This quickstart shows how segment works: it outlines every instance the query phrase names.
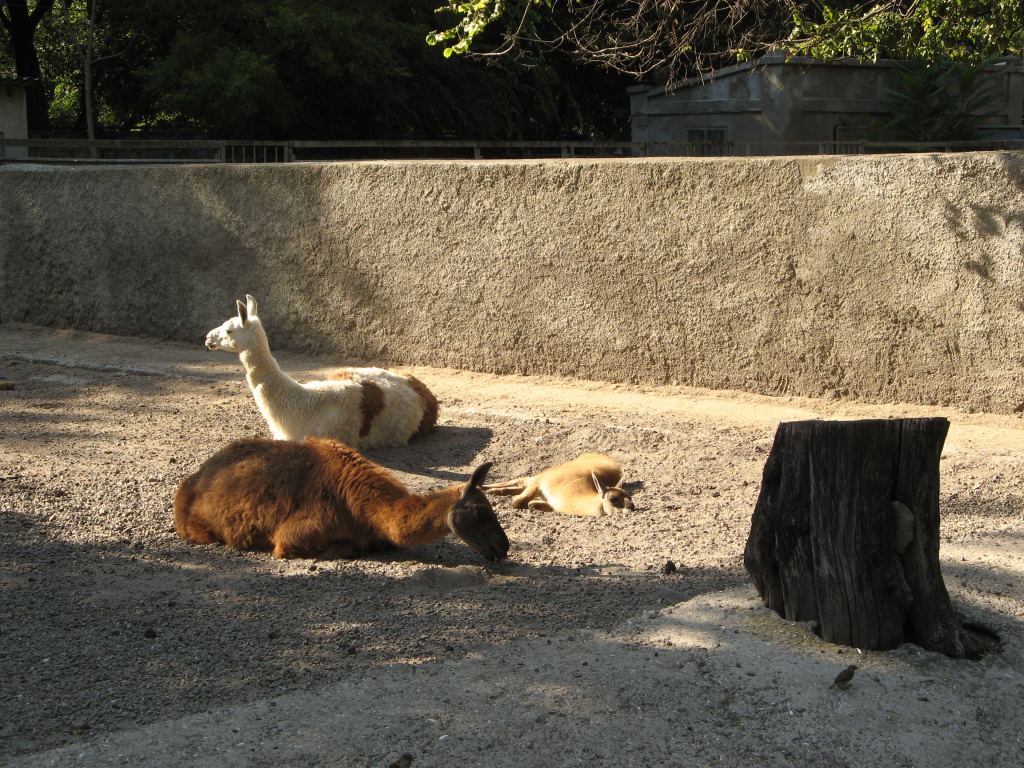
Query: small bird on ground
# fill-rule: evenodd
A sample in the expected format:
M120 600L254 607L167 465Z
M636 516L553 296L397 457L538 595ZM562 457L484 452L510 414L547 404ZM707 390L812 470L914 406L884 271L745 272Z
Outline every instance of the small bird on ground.
M848 689L853 680L855 671L858 669L858 665L849 665L837 675L830 687L835 689L844 690Z

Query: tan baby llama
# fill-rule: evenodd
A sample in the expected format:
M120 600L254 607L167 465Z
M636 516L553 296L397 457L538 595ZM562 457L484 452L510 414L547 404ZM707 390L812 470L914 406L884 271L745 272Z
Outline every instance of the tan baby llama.
M600 516L624 509L633 510L634 505L629 493L618 485L623 475L620 465L611 457L600 453L585 453L575 459L545 470L536 475L483 486L484 491L497 495L517 495L512 501L512 508L519 509L528 507L532 510L552 511L575 515Z

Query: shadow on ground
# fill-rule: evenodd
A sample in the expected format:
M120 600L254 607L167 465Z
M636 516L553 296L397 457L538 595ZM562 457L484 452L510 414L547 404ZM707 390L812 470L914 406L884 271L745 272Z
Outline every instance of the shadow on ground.
M2 633L0 672L8 692L0 702L0 744L8 755L59 745L83 736L324 684L354 670L461 658L473 648L562 632L566 627L582 633L611 629L644 606L674 603L722 581L723 573L693 569L674 577L629 573L597 576L598 571L508 563L491 569L459 542L445 541L365 561L277 563L264 556L189 545L167 534L153 544L75 544L55 539L34 518L6 508L0 518ZM400 579L383 573L387 563L410 563Z

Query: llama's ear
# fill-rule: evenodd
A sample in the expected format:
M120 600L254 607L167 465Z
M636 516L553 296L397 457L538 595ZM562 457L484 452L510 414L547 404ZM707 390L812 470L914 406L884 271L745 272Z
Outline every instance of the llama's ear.
M246 305L249 316L258 316L257 307L257 303L255 299L252 295L246 294Z
M597 492L601 496L605 495L605 490L602 486L598 478L594 472L591 472L591 477Z
M473 472L467 484L467 489L478 487L484 482L489 471L492 466L492 462L485 462L477 467Z
M236 300L236 304L238 312L238 316L242 324L245 324L248 320L248 313L247 306L240 301L241 300Z

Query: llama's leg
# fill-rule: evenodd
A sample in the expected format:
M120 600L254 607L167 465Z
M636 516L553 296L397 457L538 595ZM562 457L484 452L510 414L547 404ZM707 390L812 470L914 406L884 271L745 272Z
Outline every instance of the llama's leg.
M526 488L528 478L518 478L520 479L511 480L498 483L481 485L481 489L487 493L501 496L519 494Z
M211 544L219 541L213 534L211 530L200 521L195 519L194 517L188 516L175 521L175 525L178 535L182 538L197 544Z
M271 542L273 546L272 554L275 558L284 559L315 556L323 550L330 540L326 538L322 527L317 519L309 517L291 517L278 527L271 536Z
M539 499L529 501L527 506L532 511L553 512L553 508L547 501Z
M195 509L194 478L190 478L181 484L176 492L173 505L174 526L177 533L180 537L198 544L209 544L215 541L210 530L196 520Z
M376 554L395 551L398 547L394 542L381 539L368 544L364 549L365 554Z
M531 478L522 492L512 500L511 506L515 509L522 509L527 507L531 499L539 494L539 485L537 481Z
M318 554L319 559L355 559L359 557L361 553L353 542L346 540L336 540L328 543L322 548Z
M197 544L209 544L214 543L218 540L207 526L194 514L194 510L190 504L181 503L176 499L174 514L174 523L177 534L182 538Z

